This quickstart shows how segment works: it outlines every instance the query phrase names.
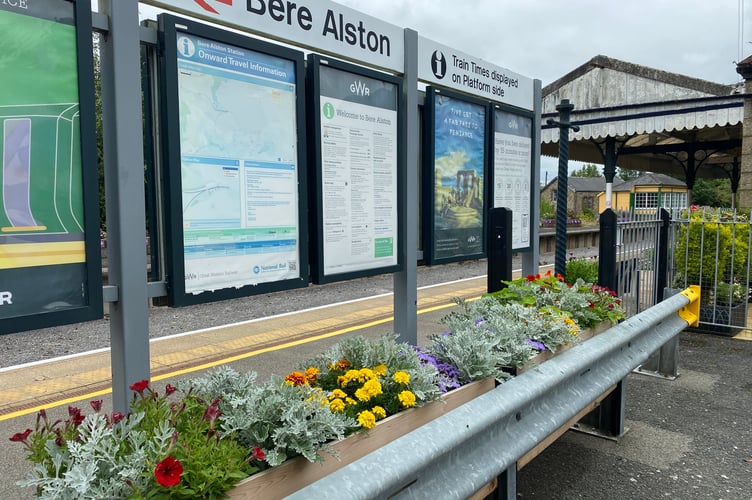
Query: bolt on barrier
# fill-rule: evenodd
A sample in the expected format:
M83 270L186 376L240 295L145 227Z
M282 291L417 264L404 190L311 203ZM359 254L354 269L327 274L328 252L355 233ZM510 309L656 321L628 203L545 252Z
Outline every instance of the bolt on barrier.
M699 287L693 286L634 316L601 334L502 384L493 390L440 417L289 496L294 499L333 498L345 491L350 499L391 498L430 499L465 499L501 475L507 498L514 498L516 462L648 358L653 353L687 327L697 323L699 315Z

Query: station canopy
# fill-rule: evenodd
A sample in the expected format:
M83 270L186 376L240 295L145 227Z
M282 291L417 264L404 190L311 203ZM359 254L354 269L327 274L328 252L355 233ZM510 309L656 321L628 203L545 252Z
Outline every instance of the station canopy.
M627 169L667 174L684 178L723 178L738 175L742 141L743 101L742 84L724 85L634 64L599 55L543 88L542 119L542 155L559 157L559 127L545 124L548 118L558 119L556 107L564 98L574 105L570 122L579 126L579 131L570 131L569 159L589 163L604 164L603 152L607 138L614 138L617 155L616 166Z

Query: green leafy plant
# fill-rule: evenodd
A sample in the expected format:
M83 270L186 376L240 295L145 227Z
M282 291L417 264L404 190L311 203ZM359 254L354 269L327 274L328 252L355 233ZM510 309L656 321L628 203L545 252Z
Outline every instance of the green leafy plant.
M278 376L273 376L264 384L255 384L256 374L252 372L241 374L227 366L220 366L210 371L207 376L188 382L197 394L219 398L219 406L222 412L221 426L225 432L235 434L240 442L247 447L259 445L265 454L265 461L273 467L290 458L301 455L310 461L322 461L320 453L330 451L329 443L342 438L357 424L345 415L330 412L326 399L326 394L307 385L290 385Z
M38 413L36 429L14 435L10 440L23 443L29 451L29 458L35 465L31 475L18 484L35 488L40 498L218 498L239 480L259 469L251 461L264 459L260 449L253 455L236 441L233 435L220 433L216 426L219 413L216 401L208 402L190 393L178 398L169 396L177 390L168 384L160 397L145 380L131 385L134 395L131 414L100 415L101 401L90 402L94 412L86 417L77 407L69 407L68 419L50 422L44 409Z
M580 259L571 259L566 262L565 273L566 274L565 279L568 284L574 284L579 279L586 283L596 283L598 280L598 259Z
M531 307L556 311L570 317L581 328L590 328L608 320L614 324L626 317L621 302L614 292L604 287L578 279L572 284L565 283L563 276L555 276L549 271L543 275L531 275L514 280L504 282L507 287L490 295L504 303L515 302Z

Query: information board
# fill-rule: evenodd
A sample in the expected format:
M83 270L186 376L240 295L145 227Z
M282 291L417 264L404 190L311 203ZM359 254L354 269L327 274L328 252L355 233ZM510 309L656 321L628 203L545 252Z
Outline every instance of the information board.
M90 7L88 3L59 0L40 0L20 2L0 2L0 41L3 55L0 79L0 260L0 334L99 318L102 314L101 260L99 240L97 169Z
M402 216L398 193L400 130L399 106L401 93L400 79L314 55L309 57L309 69L312 80L316 126L315 166L317 211L310 225L316 228L315 246L317 255L313 267L314 282L325 282L397 271L401 263L398 252L398 241Z
M167 137L165 160L169 196L168 239L171 245L170 303L179 305L223 299L307 285L307 251L301 243L307 240L303 222L305 202L305 176L302 170L305 136L301 124L305 123L302 83L303 55L299 52L172 16L163 15L159 17L161 43L163 47L162 81L166 87L165 118Z
M532 117L496 108L493 117L494 128L493 167L493 208L507 208L512 210L512 249L517 250L529 249L531 245L532 181L533 177L532 138Z
M480 100L442 89L428 87L426 91L424 157L426 161L423 220L427 226L424 230L424 259L429 264L480 258L485 256L485 206L486 190L485 185L488 156L486 152L487 104Z

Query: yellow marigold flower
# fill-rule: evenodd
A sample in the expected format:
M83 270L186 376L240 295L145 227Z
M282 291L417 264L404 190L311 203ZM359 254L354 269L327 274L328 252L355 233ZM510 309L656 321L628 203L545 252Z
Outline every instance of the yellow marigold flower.
M397 384L404 385L408 385L410 382L410 377L409 373L402 371L398 371L393 374L393 379Z
M318 368L314 367L308 367L305 372L305 376L308 382L312 382L316 380L318 375L320 374L320 370Z
M415 394L408 390L404 390L398 394L398 398L403 408L407 408L414 407L416 403L416 399Z
M363 389L364 389L373 397L380 395L383 392L382 385L378 379L373 379L368 381L363 385Z
M358 403L356 400L348 396L348 397L345 398L345 402L346 404L351 406L353 405L357 405Z
M383 392L382 386L380 382L376 379L371 379L364 383L364 385L355 392L356 398L361 401L368 401L372 398L377 396Z
M379 406L374 406L371 410L372 414L373 413L377 420L380 420L386 417L386 411L383 407Z
M355 397L360 401L366 402L370 400L372 396L371 395L367 390L361 387L355 391Z
M386 375L387 371L387 367L383 364L379 364L373 368L373 371L377 376L382 377Z
M306 378L304 374L298 371L294 371L287 375L284 380L286 384L290 385L295 386L305 385L307 382Z
M332 412L336 413L340 413L344 411L346 406L343 400L338 398L336 398L330 402L330 408Z
M359 370L359 374L358 379L360 382L364 382L373 379L377 377L373 370L372 370L368 368L363 368Z
M369 429L374 427L376 423L376 418L373 413L367 410L364 410L358 414L357 419L358 423L365 429Z
M572 318L565 316L564 319L565 324L570 325L576 325L575 321Z
M346 393L340 389L334 389L329 397L331 399L329 400L338 399L343 399L347 397Z
M576 325L573 325L569 326L569 333L574 336L576 336L578 335L580 331L579 326L575 324Z

